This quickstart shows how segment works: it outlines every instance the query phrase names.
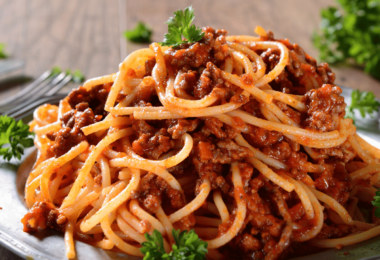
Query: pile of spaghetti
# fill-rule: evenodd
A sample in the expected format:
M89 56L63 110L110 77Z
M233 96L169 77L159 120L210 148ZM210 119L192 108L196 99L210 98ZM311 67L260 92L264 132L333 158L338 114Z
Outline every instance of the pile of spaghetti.
M260 36L227 36L226 30L216 30L206 27L201 41L194 43L185 43L175 48L163 47L156 43L132 53L120 64L118 73L89 80L73 91L58 106L46 105L36 109L31 127L36 134L35 143L39 152L35 165L28 178L25 190L27 207L31 208L22 220L26 233L49 227L64 231L68 258L75 257L74 238L101 248L141 257L140 244L145 241L144 233L157 230L163 235L166 251L174 244L171 229L194 230L208 245L208 258L213 259L276 259L304 252L305 244L310 248L339 248L366 240L380 234L380 223L373 213L371 202L376 190L373 186L380 186L380 152L358 136L351 119L344 119L346 105L340 88L334 84L335 76L327 64L318 64L296 44L291 44L287 39L275 40L272 33L257 27L255 31Z

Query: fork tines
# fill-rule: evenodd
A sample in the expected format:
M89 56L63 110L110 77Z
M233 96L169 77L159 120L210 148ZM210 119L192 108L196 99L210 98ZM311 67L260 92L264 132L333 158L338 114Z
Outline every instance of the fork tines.
M0 114L16 117L20 116L27 112L27 110L37 108L35 107L44 103L39 102L42 100L47 100L44 102L57 102L55 93L56 93L66 85L72 79L72 75L65 72L63 72L55 76L51 76L51 71L49 70L44 73L35 81L27 87L14 96L10 98L1 104L0 105ZM49 97L54 97L51 99L47 98ZM59 97L63 98L61 94Z

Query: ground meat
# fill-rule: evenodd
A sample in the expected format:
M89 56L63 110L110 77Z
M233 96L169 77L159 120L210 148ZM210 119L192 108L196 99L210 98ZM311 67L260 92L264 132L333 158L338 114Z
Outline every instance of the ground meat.
M186 176L195 175L196 173L195 169L192 163L190 156L183 161L175 166L172 167L167 169L171 174L177 177L180 177L186 175Z
M312 89L316 89L327 83L330 84L334 84L335 74L332 72L327 63L324 63L317 65L316 61L310 56L297 44L291 44L288 39L275 40L272 32L268 32L266 36L260 39L267 41L277 41L283 43L289 50L289 61L285 69L273 81L269 83L273 89L286 93L295 94L303 94ZM280 51L272 48L260 53L263 60L267 66L267 73L277 65L280 59Z
M37 229L44 229L47 227L58 230L62 232L64 231L66 220L67 220L53 204L48 202L36 202L33 206L23 218L21 221L24 225L23 232L34 232L39 230Z
M139 186L139 190L134 193L138 194L138 198L140 202L144 209L153 214L157 212L158 209L161 204L168 204L174 209L178 209L182 208L185 204L184 199L179 190L172 189L168 183L163 179L159 177L153 173L149 173L141 178L141 181Z
M137 140L133 141L132 146L133 151L139 155L148 157L150 159L157 159L163 154L167 152L174 147L174 141L170 137L166 129L166 128L157 129L149 125L146 121L142 120L132 120L132 126L138 136Z
M220 188L223 193L227 193L231 185L225 180L225 176L229 173L229 165L234 161L240 161L249 156L253 156L252 152L248 148L237 145L235 142L229 139L221 140L205 136L202 132L193 133L194 145L191 154L192 162L195 167L195 169L201 179L197 182L196 191L200 187L202 180L206 178L210 180L212 189ZM252 171L248 171L246 172L252 174ZM226 164L226 168L222 166ZM247 177L247 183L249 178Z
M339 123L339 119L343 118L345 114L345 109L346 105L344 101L344 97L340 96L342 90L337 86L333 86L329 84L325 84L320 88L316 90L311 90L305 94L307 109L307 118L303 123L306 128L319 130L324 132L328 131L337 130Z
M306 175L308 171L308 161L307 163L308 158L306 154L301 152L292 152L290 157L288 158L287 163L290 167L290 174L295 178L299 180L303 179Z
M225 138L231 139L235 138L239 133L240 135L240 131L235 128L228 126L218 119L213 117L209 117L211 118L206 118L204 127L202 129L202 133L207 136L211 134L215 135L218 139L227 139Z
M80 129L85 126L98 122L103 116L95 116L92 110L89 106L87 102L76 104L76 108L64 114L61 119L62 123L62 128L57 132L48 132L47 137L55 143L49 149L56 155L54 156L59 157L66 153L73 147L83 141L87 140L86 136L83 133Z
M326 155L329 157L334 157L337 161L341 161L346 163L354 159L356 155L356 153L353 149L350 144L347 143L337 147L328 148L320 149L314 149L316 150L322 155Z
M194 131L198 126L201 120L197 119L192 120L182 119L174 119L172 120L167 120L168 128L168 133L171 134L173 139L177 139L179 138L185 133Z
M104 106L108 96L110 90L113 83L108 83L100 85L95 87L88 91L84 87L80 86L80 87L71 91L68 96L67 100L73 110L79 103L88 103L90 107L95 115L102 115L104 118L108 113L104 110Z
M196 99L201 99L208 95L212 93L220 99L222 103L227 102L232 96L236 94L237 88L226 82L222 78L220 69L216 67L212 62L208 62L205 68L201 70L201 75L199 76L198 72L190 70L182 74L176 91L179 96L192 96Z
M223 140L225 141L221 141L217 142L216 146L217 148L212 150L213 157L211 162L225 164L229 164L234 161L241 160L248 157L253 157L253 155L252 151L245 147L237 145L236 143L231 140Z
M289 213L292 219L292 221L297 221L301 219L305 214L305 210L302 204L303 203L299 203L289 209Z
M301 120L301 113L300 113L289 107L284 103L279 101L274 101L274 105L275 104L291 119L297 124L300 124Z
M147 59L145 62L145 73L144 77L147 76L151 76L152 72L153 69L156 63L155 59Z
M284 161L290 157L292 153L292 151L290 147L288 142L282 141L283 142L276 143L270 146L268 146L264 147L262 151L267 155L275 159L282 161Z
M260 241L256 238L250 234L246 233L239 235L234 239L236 244L245 252L248 253L248 252L252 252L260 250L262 247L262 245Z
M176 94L180 97L184 98L188 95L193 95L194 91L194 89L196 86L198 81L199 75L200 74L196 71L190 70L188 71L183 73L180 77L178 83L176 87ZM210 86L206 91L207 93L211 92L211 84Z
M261 112L260 108L260 104L257 100L253 99L251 99L248 103L243 106L243 109L250 114L256 117L260 118L264 118L264 117Z
M70 105L72 109L68 112L62 115L60 119L62 123L62 128L57 132L51 132L46 135L50 140L54 142L50 148L50 151L57 157L61 156L69 151L73 147L83 141L87 141L92 142L92 135L86 137L80 129L91 124L98 122L104 118L108 113L104 110L104 105L108 96L112 84L107 82L107 84L99 85L88 91L82 86L71 91L67 97L67 101Z
M280 142L284 139L284 137L281 132L271 131L251 125L248 125L249 130L249 134L244 134L245 139L254 147L263 148L270 145Z
M174 148L174 144L170 139L170 137L166 136L159 132L157 134L150 136L152 135L145 134L141 134L138 140L135 140L132 145L133 151L142 156L146 156L149 158L158 159L162 154L168 152L173 146Z
M205 27L207 28L203 28L204 35L201 41L195 43L187 44L182 44L176 48L172 48L168 49L165 53L165 59L169 61L172 66L180 68L186 67L191 68L197 68L201 66L206 66L207 62L211 61L213 64L218 64L225 59L228 54L228 48L226 44L225 35L228 33L224 30L215 30L210 27Z
M339 238L350 234L354 232L355 232L355 228L352 226L347 225L343 224L337 225L332 225L330 226L325 223L324 222L322 229L318 235L317 236L318 239L338 238Z
M333 73L329 67L328 63L321 63L321 64L317 66L317 71L319 75L320 75L322 79L324 84L334 84L335 78L335 73Z
M313 173L315 186L317 189L327 194L336 200L343 205L347 201L349 197L349 193L352 189L352 183L349 175L345 168L344 164L337 162L333 162L333 169L330 167L325 167L325 171L321 173Z
M157 97L156 94L155 90L154 85L148 85L150 86L146 86L139 88L134 99L131 104L131 106L142 107L152 106L152 102L153 103L158 101L154 100L154 97ZM160 106L161 106L160 102L159 104L154 104Z

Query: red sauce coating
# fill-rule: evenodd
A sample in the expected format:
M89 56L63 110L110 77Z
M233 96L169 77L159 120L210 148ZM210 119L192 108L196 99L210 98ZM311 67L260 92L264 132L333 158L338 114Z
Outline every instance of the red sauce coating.
M220 190L231 211L231 220L219 226L218 236L226 234L236 218L237 208L233 198L242 198L247 206L247 212L243 227L232 241L220 250L230 259L268 259L285 258L295 253L300 244L292 242L288 224L295 221L301 228L294 232L301 234L307 232L315 225L315 220L306 220L305 210L296 192L287 192L277 187L244 160L253 155L252 151L237 144L233 139L241 132L213 117L192 118L165 120L138 120L131 116L132 126L135 132L131 139L133 151L144 158L156 159L178 147L181 138L186 132L192 136L194 144L189 157L179 164L167 170L176 178L193 177L195 181L184 186L184 196L176 190L172 189L166 181L152 173L148 172L142 175L139 187L131 193L132 199L137 199L141 207L152 214L156 213L160 205L169 214L185 206L185 199L190 202L200 191L200 187L206 178L210 181L212 190ZM318 64L296 44L292 44L287 40L275 40L272 32L260 40L282 42L289 50L289 61L284 70L276 79L269 83L274 90L292 94L304 95L307 111L302 113L279 101L274 102L285 114L302 127L322 132L337 130L339 119L343 118L345 105L340 88L334 85L335 75L326 63ZM241 109L258 118L264 118L260 110L260 103L252 97L242 97L240 88L222 80L220 68L229 55L225 37L228 32L207 27L203 39L199 42L168 49L164 54L167 64L171 65L175 73L182 72L175 90L177 96L184 98L191 96L193 100L198 100L210 94L219 98L215 105L223 104L229 102L242 105ZM341 205L346 205L352 186L352 182L343 164L355 158L356 154L345 146L314 150L324 155L325 159L313 160L300 145L290 140L281 133L267 130L248 124L248 132L242 135L251 145L270 157L280 161L288 166L289 170L281 173L289 174L296 179L313 183L317 189L336 199ZM59 157L84 139L95 145L99 140L90 136L86 138L79 128L102 120L107 113L103 109L110 87L109 83L87 91L81 87L69 94L68 100L72 110L62 116L63 127L59 132L46 135L54 142L51 151ZM35 204L23 220L25 232L35 231L41 225L60 229L64 222L52 205L41 202ZM139 90L132 106L148 107L153 106L162 106L152 85ZM336 225L327 220L318 238L338 238L356 231L352 227L345 225ZM276 66L280 59L280 52L274 48L263 51L258 51L266 65L267 73ZM243 187L234 188L230 166L232 162L237 162L242 179ZM195 226L195 217L191 214L178 222L176 226L186 230ZM325 170L319 173L309 173L310 162L324 166ZM145 75L149 77L156 62L152 59L145 62ZM243 127L245 122L234 116L233 121L236 126ZM252 78L246 75L242 77L245 84L252 84ZM95 182L101 182L101 178L95 178ZM32 218L36 225L30 225Z

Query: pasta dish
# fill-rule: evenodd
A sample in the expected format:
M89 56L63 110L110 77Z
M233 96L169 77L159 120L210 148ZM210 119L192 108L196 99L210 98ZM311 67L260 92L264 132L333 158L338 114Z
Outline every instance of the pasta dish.
M91 79L73 91L56 106L47 104L38 108L30 125L34 132L38 156L25 186L25 198L29 211L22 220L26 233L52 227L63 232L68 258L75 257L74 238L97 247L136 256L144 256L139 249L145 234L158 230L163 236L165 249L170 251L173 240L172 229L189 230L194 229L197 235L208 244L208 259L282 259L310 253L313 248L341 248L380 235L379 219L375 217L371 202L380 183L380 151L359 137L351 119L344 119L346 105L340 88L334 84L335 75L326 63L319 64L298 45L290 43L288 39L275 40L273 34L258 26L255 31L259 36L228 36L226 31L204 27L204 37L198 42L181 44L177 47L165 47L153 42L148 49L141 49L130 54L120 65L117 73Z

